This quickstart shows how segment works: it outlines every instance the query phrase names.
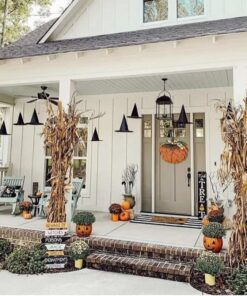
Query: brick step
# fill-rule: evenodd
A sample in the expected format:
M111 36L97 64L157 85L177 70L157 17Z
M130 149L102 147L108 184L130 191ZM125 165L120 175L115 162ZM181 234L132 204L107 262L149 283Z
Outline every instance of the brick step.
M166 261L144 258L139 257L139 258L128 256L110 254L110 253L95 252L87 257L87 268L95 269L99 270L129 274L142 276L153 277L162 279L166 279L184 282L189 282L191 273L192 266L190 264L178 263Z
M204 249L194 248L178 247L148 243L128 241L110 239L104 238L95 237L92 237L84 239L89 245L92 250L99 252L109 253L117 255L124 255L128 256L141 257L151 259L163 260L172 261L177 261L187 263L193 263L200 256ZM225 262L228 262L228 257L227 253L222 251L222 252L218 254Z

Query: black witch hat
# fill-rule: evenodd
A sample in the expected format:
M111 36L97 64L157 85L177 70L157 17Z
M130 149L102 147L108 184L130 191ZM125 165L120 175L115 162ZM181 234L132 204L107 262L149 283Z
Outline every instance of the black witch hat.
M133 108L131 116L128 116L128 118L136 119L140 119L143 117L139 116L139 115L136 103Z
M94 131L91 141L93 142L97 142L101 141L99 138L98 133L96 128L95 127Z
M13 125L20 126L24 126L25 125L22 114L21 113L20 111L18 118L17 123L16 123Z
M189 122L186 114L184 105L182 105L182 107L179 117L178 121L176 121L177 126L178 125L182 125L191 124L193 123Z
M6 128L5 122L4 120L0 129L0 136L6 136L11 134L8 134Z
M28 124L27 122L27 125L43 125L43 123L40 123L38 117L36 110L37 109L34 109L31 120Z
M120 129L115 131L115 132L128 133L132 132L134 131L130 131L128 128L127 120L126 119L125 115L123 115L122 123L121 124Z

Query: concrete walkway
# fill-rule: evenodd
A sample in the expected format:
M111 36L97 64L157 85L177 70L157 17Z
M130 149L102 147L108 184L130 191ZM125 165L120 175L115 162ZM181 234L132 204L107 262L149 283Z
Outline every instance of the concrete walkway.
M165 280L135 276L85 269L80 271L55 274L34 275L30 276L18 275L12 274L6 271L0 271L0 295L74 295L170 295L202 295L202 293L192 288L189 284Z
M115 239L144 242L175 246L180 247L192 247L203 248L203 242L201 230L199 229L153 225L136 224L128 222L112 222L109 213L95 212L96 222L93 226L93 236L104 237ZM26 220L20 216L14 216L10 214L11 210L10 208L0 207L0 226L13 227L36 230L45 230L46 219L34 218L30 220ZM227 236L224 240L224 248L227 248L229 230ZM72 231L76 230L73 222L71 226Z

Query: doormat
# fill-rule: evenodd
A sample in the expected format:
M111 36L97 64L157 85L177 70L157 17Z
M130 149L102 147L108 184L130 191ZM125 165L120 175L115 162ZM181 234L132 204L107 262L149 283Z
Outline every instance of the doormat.
M134 219L129 222L134 223L141 224L160 225L164 226L183 227L188 228L201 229L202 227L202 221L198 219L194 218L181 217L163 216L150 215L140 214L141 215L136 215Z

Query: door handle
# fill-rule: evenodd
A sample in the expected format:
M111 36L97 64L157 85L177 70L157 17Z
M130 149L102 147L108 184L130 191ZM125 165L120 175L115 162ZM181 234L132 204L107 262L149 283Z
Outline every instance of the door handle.
M191 168L187 168L187 175L188 187L192 186L191 185Z

